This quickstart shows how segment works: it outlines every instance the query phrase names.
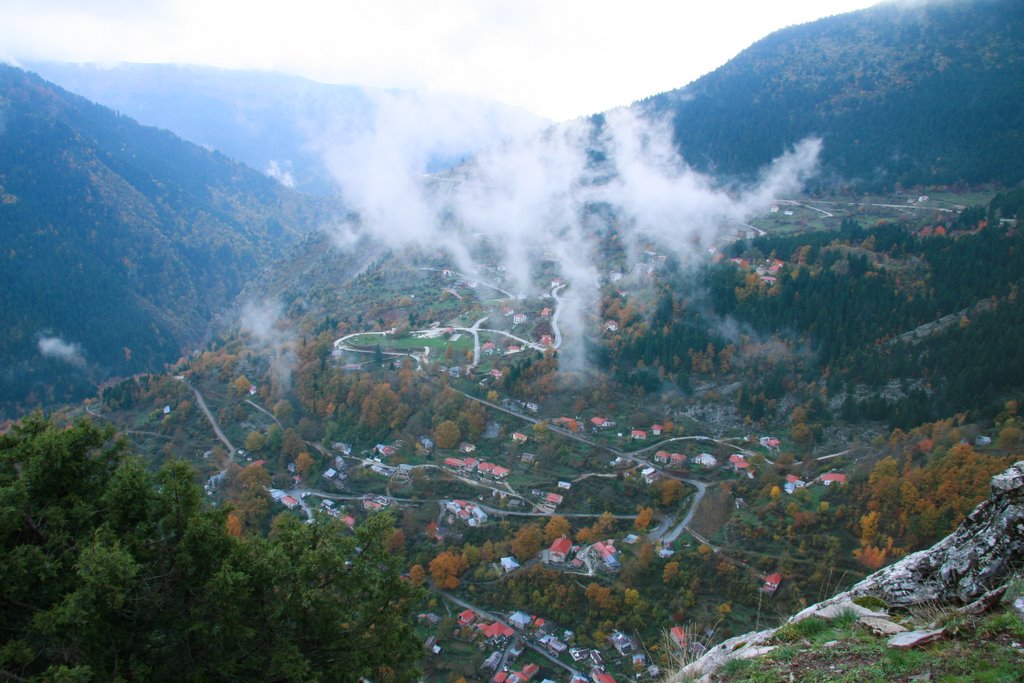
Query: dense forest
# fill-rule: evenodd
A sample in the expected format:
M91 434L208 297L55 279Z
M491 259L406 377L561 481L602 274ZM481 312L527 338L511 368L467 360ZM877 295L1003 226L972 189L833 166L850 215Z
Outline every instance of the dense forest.
M288 192L274 181L231 160L185 142L167 132L145 127L11 66L0 66L0 139L0 224L5 244L0 280L0 351L7 362L0 376L0 395L7 404L55 403L82 397L84 387L114 375L157 369L179 357L184 346L200 339L208 322L239 292L246 281L310 227L323 205ZM63 353L47 353L42 340L51 340Z
M153 475L112 433L83 420L67 428L48 423L36 414L0 438L0 539L4 561L0 567L4 588L0 602L0 669L5 678L77 681L148 680L178 681L201 680L332 681L349 680L416 681L419 648L408 621L408 610L418 594L410 583L399 579L403 561L388 542L394 533L389 515L376 515L352 533L342 523L326 518L309 525L285 514L275 520L268 535L241 532L228 509L210 509L189 465L173 460ZM256 494L268 496L261 485Z
M1017 103L1024 99L1024 55L1019 37L1024 26L1024 8L1013 0L973 0L969 2L890 3L778 31L754 44L721 68L683 88L649 98L635 105L650 116L670 118L681 153L695 167L724 176L751 175L804 137L817 136L823 139L822 173L812 184L825 188L889 189L900 186L1001 181L1010 186L1024 177L1021 150L1024 115Z

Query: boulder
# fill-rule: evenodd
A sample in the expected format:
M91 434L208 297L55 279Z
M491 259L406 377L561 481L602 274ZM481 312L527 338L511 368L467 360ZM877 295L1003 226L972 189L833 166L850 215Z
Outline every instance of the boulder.
M869 616L859 618L858 623L862 624L875 634L881 636L891 636L908 630L904 627L887 619Z
M901 649L908 649L931 643L940 639L944 636L944 629L938 629L936 630L926 630L908 631L897 634L890 638L888 642L889 647Z

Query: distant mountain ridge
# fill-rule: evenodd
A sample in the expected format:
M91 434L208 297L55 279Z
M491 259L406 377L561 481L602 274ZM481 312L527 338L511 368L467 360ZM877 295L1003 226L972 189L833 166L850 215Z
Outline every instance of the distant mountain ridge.
M200 339L211 318L236 295L252 273L309 230L330 210L323 202L292 193L273 180L219 154L185 142L166 131L145 127L19 69L0 65L0 230L4 245L0 275L0 357L5 358L0 378L0 404L11 405L74 399L105 376L157 369L178 357L184 347Z
M1013 0L937 0L925 3L885 3L866 9L780 30L754 44L725 65L685 87L643 100L633 105L651 116L668 117L683 155L693 166L724 176L749 176L797 141L813 134L825 140L819 186L890 190L893 186L999 182L1010 186L1024 178L1024 44L1024 4Z
M135 118L145 124L165 128L190 141L213 148L260 171L271 174L300 191L326 195L339 191L324 160L324 149L379 132L387 133L390 126L416 127L417 138L413 144L426 146L428 171L446 168L509 134L543 123L541 118L497 102L444 93L327 84L279 73L167 64L121 64L110 68L93 64L32 63L27 66L60 86Z

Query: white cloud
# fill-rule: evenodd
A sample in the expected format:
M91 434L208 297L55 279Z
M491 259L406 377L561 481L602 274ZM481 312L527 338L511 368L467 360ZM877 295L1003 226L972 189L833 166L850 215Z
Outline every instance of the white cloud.
M360 217L334 227L336 245L353 245L360 236L369 235L392 247L419 245L446 249L464 273L477 270L471 254L476 239L487 240L506 269L514 292L537 296L533 270L543 257L553 260L571 286L566 290L561 322L566 333L563 358L582 360L584 325L599 298L599 239L590 207L605 206L614 217L620 242L634 266L649 243L688 262L712 244L730 221L744 221L767 208L777 195L797 191L816 168L821 142L808 139L764 169L759 181L746 188L726 188L689 167L677 153L668 126L644 120L628 109L610 113L601 127L581 119L490 148L452 174L428 178L423 176L423 159L415 147L401 144L405 136L383 137L370 132L360 141L345 143L329 162L346 199ZM354 149L369 165L350 163Z
M85 368L85 361L81 347L78 343L68 342L57 336L44 336L39 337L37 343L37 347L41 355L45 358L55 359L64 362L77 368Z

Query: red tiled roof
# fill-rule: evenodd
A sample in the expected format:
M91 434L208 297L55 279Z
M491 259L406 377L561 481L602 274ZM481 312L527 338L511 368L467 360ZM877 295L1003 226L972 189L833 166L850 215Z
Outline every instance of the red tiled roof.
M571 551L572 543L570 539L566 537L563 537L558 539L551 545L550 550L551 553L559 553L566 555Z

